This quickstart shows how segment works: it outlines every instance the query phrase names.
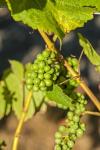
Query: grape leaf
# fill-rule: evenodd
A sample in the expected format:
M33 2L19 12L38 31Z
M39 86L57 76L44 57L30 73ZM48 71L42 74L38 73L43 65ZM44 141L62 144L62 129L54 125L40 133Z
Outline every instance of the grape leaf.
M79 34L79 40L80 44L83 48L84 53L88 58L93 65L95 65L95 66L99 72L100 70L100 55L96 53L96 52L89 41L85 38L79 33L78 36Z
M62 106L66 106L66 108L67 108L71 107L72 103L72 99L64 93L62 89L57 85L55 85L54 84L53 89L52 91L48 91L46 94L47 98L51 101L53 101L57 103L58 104L62 104Z
M7 88L5 82L4 81L0 81L0 119L4 117L4 116L9 114L11 111L11 94Z
M34 29L37 29L42 30L46 32L54 32L57 36L61 38L63 37L65 32L71 32L69 31L76 29L77 27L81 27L85 24L84 23L93 18L93 13L99 11L100 11L100 4L99 0L76 0L67 0L54 0L56 1L50 0L22 0L20 3L20 0L7 0L7 4L13 18L17 21L21 21ZM1 2L4 0L0 0Z

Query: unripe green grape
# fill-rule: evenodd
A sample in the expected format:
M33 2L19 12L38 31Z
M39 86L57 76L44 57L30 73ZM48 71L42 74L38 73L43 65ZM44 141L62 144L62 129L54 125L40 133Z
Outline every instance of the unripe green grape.
M47 72L51 69L50 66L48 66L48 65L44 67L45 72Z
M35 60L39 60L40 61L44 59L42 55L43 54L38 54L37 57L38 58Z
M44 68L46 64L44 63L46 62L42 61L39 63L39 68Z
M70 129L69 127L69 132L71 133L75 133L76 132L74 128L73 129L73 125Z
M76 137L81 137L83 134L84 133L82 129L78 129L76 135L78 136Z
M47 87L51 86L53 84L51 80L50 79L46 79L45 82Z
M26 74L27 78L31 78L31 72L29 72Z
M58 79L57 78L56 74L54 74L53 79L54 81Z
M56 57L56 55L53 51L50 56L51 59L52 57L52 59Z
M29 85L27 84L26 86L28 90L31 90L33 86L34 85Z
M76 114L73 118L73 121L78 122L79 122L80 119L78 115L77 117Z
M77 138L78 137L74 134L72 134L70 138L71 138L71 140L75 141Z
M81 122L80 127L84 132L86 129L86 127L84 123L82 123Z
M44 52L43 50L42 56L43 54L44 58L46 58L50 56L50 51L49 50L45 50Z
M55 138L58 139L62 137L62 134L60 132L56 132L55 134Z
M60 146L61 145L55 145L55 149L53 150L62 150Z
M35 84L39 85L40 81L39 77L38 79L37 77L34 81L34 85Z
M47 89L47 87L40 87L41 92L42 91L46 91Z
M49 72L47 73L52 74L54 73L54 68L51 68Z
M72 120L73 118L73 112L68 112L67 116L69 120Z
M58 129L59 132L63 133L66 129L66 127L64 126L60 126Z
M81 114L81 111L78 107L75 111L76 114L79 115Z
M41 81L39 85L39 87L45 87L45 82L43 81Z
M38 78L37 77L37 73L36 72L32 72L31 75L32 79Z
M58 64L56 64L55 67L57 70L60 70L60 65Z
M45 73L44 75L45 79L50 79L51 77L52 76L48 73Z
M76 122L73 126L74 131L75 130L79 128L77 127L79 127L77 123Z
M61 142L61 139L57 139L59 138L55 139L55 143L58 144L62 143Z
M38 74L38 78L42 80L44 77L44 75L42 74Z
M27 84L33 84L33 80L30 78L29 77L26 81Z
M37 64L33 64L32 66L32 70L37 71L38 71L38 65Z
M44 68L40 68L38 71L38 73L44 73Z
M68 147L71 148L74 146L74 142L69 140L67 143Z
M33 91L38 91L39 89L39 87L35 85L33 87Z
M63 150L68 150L68 146L64 144L62 147Z
M53 60L52 62L52 59L48 59L47 62L49 65L52 64Z

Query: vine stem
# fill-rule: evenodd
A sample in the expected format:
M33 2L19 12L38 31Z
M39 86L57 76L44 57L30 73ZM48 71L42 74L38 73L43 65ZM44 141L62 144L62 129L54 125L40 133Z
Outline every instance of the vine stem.
M32 91L30 91L26 100L25 103L21 116L19 123L16 130L13 142L12 149L13 150L17 150L19 140L21 131L26 117L29 107L31 100L32 95Z
M85 115L90 115L99 116L100 118L100 113L98 112L86 111L82 114Z
M77 81L86 93L90 98L91 100L97 108L100 112L100 102L99 101L90 89L89 89L84 80L80 79L80 77L77 72L76 73L64 58L64 65L71 74L73 77L77 77L75 80ZM39 32L43 38L47 45L49 49L53 50L57 50L54 45L54 44L44 32L39 30Z

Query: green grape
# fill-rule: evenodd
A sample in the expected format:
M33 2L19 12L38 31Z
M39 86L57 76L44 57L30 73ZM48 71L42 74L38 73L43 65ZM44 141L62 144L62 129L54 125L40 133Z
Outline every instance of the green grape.
M38 78L37 77L37 73L36 72L32 72L31 75L32 79Z
M70 129L69 127L69 132L71 133L75 133L75 128L74 130L73 125Z
M38 71L38 73L44 73L44 68L40 68Z
M79 122L80 119L78 115L77 117L76 114L73 118L73 121L78 122Z
M68 147L71 148L74 146L74 142L69 140L67 143Z
M39 87L35 85L33 87L33 91L38 91L39 89Z
M61 142L61 139L57 139L59 138L55 139L55 143L58 144L62 143Z
M56 57L56 54L53 52L51 52L50 58L52 58L52 59Z
M39 77L38 79L37 77L34 81L34 85L35 84L39 85L40 81Z
M67 117L68 115L68 119L72 120L73 118L73 112L68 112Z
M57 70L57 71L60 70L60 65L56 64L55 67Z
M33 64L32 66L32 70L37 71L38 71L38 65L37 64Z
M60 132L56 132L55 134L55 138L58 139L62 137L62 134Z
M48 72L50 70L50 66L49 65L44 67L45 72Z
M42 91L46 91L47 89L47 87L40 87L41 92Z
M37 58L36 60L40 61L44 59L42 55L40 53L39 55L38 53Z
M76 137L81 137L83 134L84 133L82 129L78 129L76 135L78 136Z
M55 150L61 150L61 149L60 145L55 145Z
M82 124L81 122L80 127L84 132L86 129L85 124L83 123Z
M43 52L43 56L46 58L50 56L50 51L46 50L44 51Z
M39 87L45 87L45 82L43 81L41 81L39 85Z
M64 126L60 126L58 129L59 132L64 132L66 129L66 127Z
M42 74L38 74L38 78L42 80L44 77L44 75Z
M29 72L26 74L27 78L30 78L31 76L31 72Z
M75 130L78 129L78 124L76 122L73 126L74 131Z
M48 73L45 73L44 75L45 79L50 79L51 77L52 76Z
M52 64L52 60L50 59L48 59L47 62L48 64Z
M50 79L46 79L45 82L46 86L48 87L52 85L52 81Z
M44 63L46 62L42 61L39 63L39 68L44 68L46 64Z
M63 150L68 150L68 146L64 144L62 147Z
M71 140L75 141L77 138L78 137L74 134L72 134L70 138L71 138Z
M54 73L54 68L51 68L49 72L47 73L52 74Z
M33 86L34 85L29 85L27 84L26 86L28 90L31 90Z
M33 84L33 80L30 78L29 77L26 81L27 84Z
M56 74L54 74L53 79L54 81L58 79L57 78Z

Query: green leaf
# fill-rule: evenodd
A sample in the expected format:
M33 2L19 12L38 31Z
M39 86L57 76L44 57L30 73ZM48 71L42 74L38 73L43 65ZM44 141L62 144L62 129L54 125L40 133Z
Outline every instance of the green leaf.
M50 0L22 0L20 3L20 0L8 0L7 3L8 7L11 12L12 17L17 21L21 21L34 29L37 29L42 30L46 32L54 32L57 36L61 38L63 37L65 32L70 32L70 31L75 29L84 25L84 23L93 18L93 13L99 11L100 11L100 4L99 0L70 0L70 3L69 0L54 0L56 1ZM2 3L3 0L1 0Z
M38 112L38 110L41 106L43 102L44 98L44 93L40 91L36 92L33 92L33 96L31 101L30 104L28 112L25 120L32 118L32 117L35 113L37 110ZM28 92L26 92L27 93L28 95ZM27 91L27 89L25 90Z
M95 65L95 66L99 72L100 70L100 55L96 53L96 52L89 41L85 38L79 33L78 36L79 34L79 40L80 44L83 48L84 53L88 58L93 65Z
M16 78L17 76L19 80L22 80L24 76L24 66L19 62L15 60L10 60L9 63L10 61L12 71L16 76Z
M4 117L4 116L9 114L11 111L11 103L12 105L11 101L11 97L12 97L10 92L6 86L5 82L3 81L1 81L0 84L0 119Z
M53 89L52 91L48 91L46 94L47 98L51 101L53 101L57 103L58 104L62 104L62 106L66 106L66 108L69 108L72 104L72 99L64 93L62 89L57 85L55 85L54 84Z

